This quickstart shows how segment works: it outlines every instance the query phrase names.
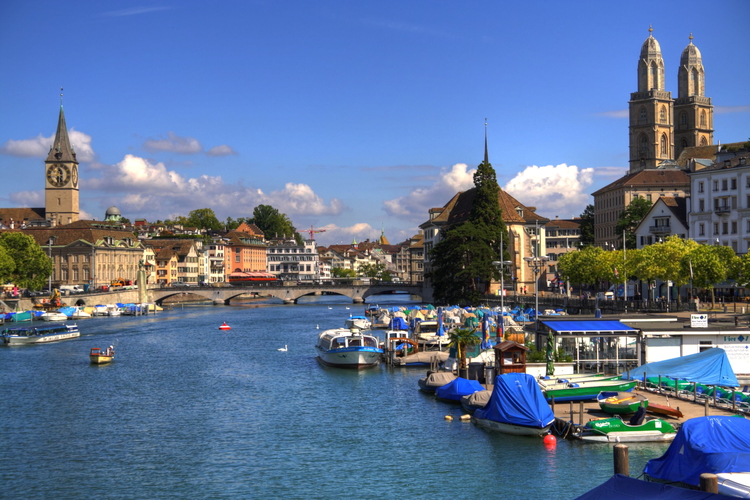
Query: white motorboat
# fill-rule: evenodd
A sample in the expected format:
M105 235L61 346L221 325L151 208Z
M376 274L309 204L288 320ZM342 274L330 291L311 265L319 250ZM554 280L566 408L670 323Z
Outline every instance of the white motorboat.
M52 321L56 322L65 321L69 318L65 314L58 311L50 311L43 314L38 318L44 321Z
M367 330L371 328L371 321L364 316L351 316L346 319L344 327L347 329L355 328L361 330Z
M70 315L70 319L87 319L92 317L92 314L89 313L85 311L81 308L77 307L75 311Z
M44 326L31 326L6 328L2 332L2 337L4 345L12 346L15 345L29 345L60 341L79 337L80 335L77 325L55 324Z
M372 335L367 334L356 328L348 329L341 328L326 330L319 335L316 347L320 361L327 366L358 369L376 366L380 361L383 351L379 346L379 340Z

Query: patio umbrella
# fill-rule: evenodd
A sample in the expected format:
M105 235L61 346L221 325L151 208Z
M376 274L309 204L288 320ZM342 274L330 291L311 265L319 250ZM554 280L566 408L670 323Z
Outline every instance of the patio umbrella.
M553 358L555 341L554 343L554 336L551 330L548 335L547 343L546 356L546 376L550 376L554 375L554 363Z

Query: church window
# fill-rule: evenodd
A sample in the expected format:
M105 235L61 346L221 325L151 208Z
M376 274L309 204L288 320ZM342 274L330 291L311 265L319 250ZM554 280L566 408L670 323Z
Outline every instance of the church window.
M645 107L641 107L640 110L639 115L639 119L642 123L643 122L647 121L647 112Z
M680 115L680 125L684 127L688 126L687 125L687 114L684 112L683 111Z
M651 88L654 89L658 89L659 87L659 73L657 65L654 63L651 67L651 77L652 79L651 84Z
M707 127L706 126L706 115L705 111L701 111L700 118L700 126L703 128Z
M700 143L701 146L707 146L707 141L705 137L702 137Z
M664 106L662 106L660 110L660 121L661 123L665 123L667 122L666 115L666 107Z
M662 134L660 143L661 147L661 154L662 156L666 156L668 154L667 149L667 140L666 135Z
M641 155L646 156L648 155L648 141L647 137L644 133L640 138L640 151Z

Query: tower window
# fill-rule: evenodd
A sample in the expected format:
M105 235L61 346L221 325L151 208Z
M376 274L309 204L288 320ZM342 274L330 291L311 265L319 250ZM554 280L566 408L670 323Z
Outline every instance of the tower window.
M707 127L706 126L706 115L705 111L701 111L700 118L700 126L703 128Z
M666 135L662 134L660 142L661 150L661 155L665 157L668 153L667 152L667 140Z
M666 115L666 107L664 106L662 106L660 110L660 121L661 123L665 123L667 122Z
M640 109L639 118L641 122L646 122L647 120L647 113L645 107L641 107Z
M688 126L687 125L687 114L684 112L683 111L680 115L680 125L682 125L684 127Z

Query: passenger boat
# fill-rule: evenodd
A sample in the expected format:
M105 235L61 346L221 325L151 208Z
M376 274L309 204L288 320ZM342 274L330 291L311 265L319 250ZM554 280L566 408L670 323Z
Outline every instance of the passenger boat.
M348 329L342 328L326 330L320 334L315 347L321 362L327 366L358 369L376 366L380 361L384 350L379 347L378 339L374 336L367 334L356 328Z
M542 382L539 383L548 402L554 397L556 402L567 401L579 401L594 400L600 392L604 391L623 392L628 392L633 390L637 383L637 381L616 380L577 382L562 384L547 385Z
M671 441L676 437L676 430L672 424L665 420L658 418L646 421L639 424L628 424L619 417L613 417L604 419L590 420L584 427L584 431L578 436L582 441L599 442L644 442Z
M103 353L99 347L91 348L90 355L90 360L92 364L102 364L111 363L114 359L115 355L115 351L113 346L109 346Z
M548 433L555 417L533 376L525 373L509 373L496 376L492 394L484 408L475 410L471 420L478 426L487 429L515 435L539 436Z
M597 397L600 408L605 412L613 415L635 413L641 407L647 408L649 403L647 398L641 394L628 392L601 391Z
M79 337L80 335L77 325L54 324L43 326L35 326L15 327L7 328L2 331L2 337L4 345L29 345L60 341Z
M344 327L348 329L355 328L362 330L367 330L371 328L371 321L364 316L351 316L346 319Z

